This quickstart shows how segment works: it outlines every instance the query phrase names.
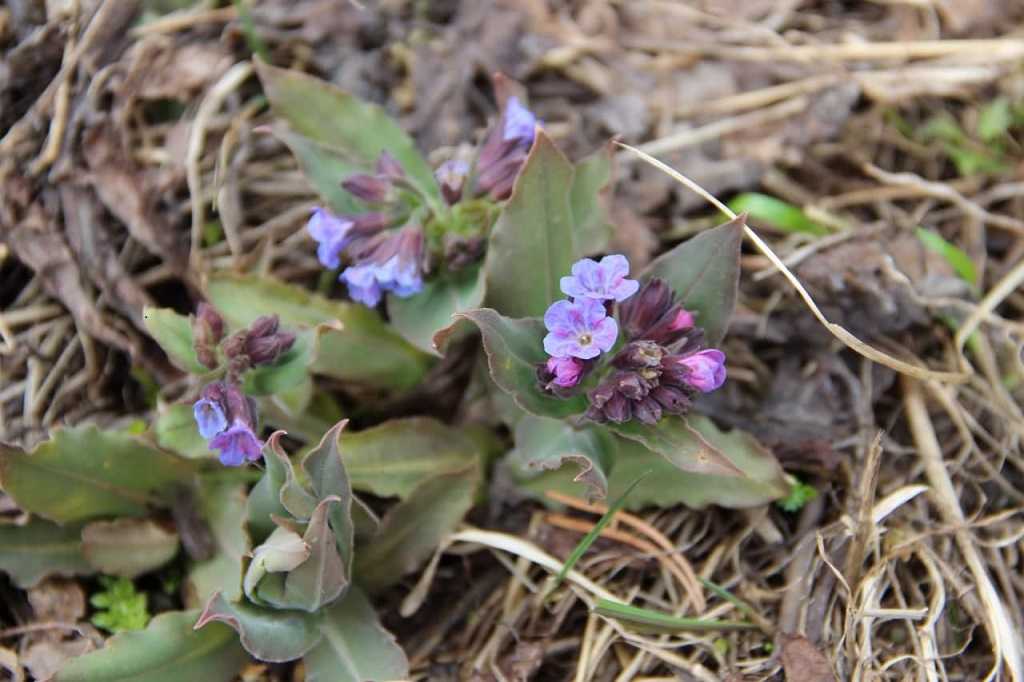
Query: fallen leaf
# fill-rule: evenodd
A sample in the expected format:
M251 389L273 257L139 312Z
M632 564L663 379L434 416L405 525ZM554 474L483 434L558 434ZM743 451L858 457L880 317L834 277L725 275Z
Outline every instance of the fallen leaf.
M835 682L836 678L828 659L804 636L784 636L781 657L786 678L786 682Z

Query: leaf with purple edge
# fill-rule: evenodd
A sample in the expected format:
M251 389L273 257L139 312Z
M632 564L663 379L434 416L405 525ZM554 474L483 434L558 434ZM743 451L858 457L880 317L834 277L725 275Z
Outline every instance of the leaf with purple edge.
M591 499L604 499L608 494L608 472L613 469L615 445L614 439L605 430L592 426L576 429L565 421L531 416L521 418L515 429L515 447L503 464L510 469L514 478L526 488L540 494L552 486L578 496L581 492ZM566 464L575 465L576 472L569 485L563 469ZM555 476L549 475L554 471L559 473Z
M340 505L341 501L336 495L321 499L302 537L311 552L305 561L287 573L284 584L284 597L289 607L313 613L337 599L349 583L348 568L339 553L338 543L327 520L330 509Z
M0 572L8 574L15 585L23 589L31 588L50 575L68 576L93 574L95 570L86 560L82 552L81 529L77 524L62 526L35 517L25 525L0 524Z
M685 420L673 417L665 418L655 427L647 427L641 424L609 425L609 430L625 437L617 439L620 452L611 471L609 487L613 494L643 471L654 468L655 474L636 490L629 501L631 508L651 504L666 505L682 503L698 509L713 504L733 508L744 508L758 506L785 496L790 488L783 471L772 453L749 434L738 429L727 432L720 431L706 416L690 415Z
M658 257L647 268L641 277L644 281L656 276L666 280L677 295L681 305L695 314L696 324L704 329L706 342L711 346L717 345L724 336L734 309L738 290L740 253L745 215L740 215L735 219L699 234Z
M16 447L0 443L0 486L20 508L59 523L82 521L105 516L145 516L151 507L166 504L164 495L171 484L191 479L197 468L192 462L175 456L134 435L110 430L101 431L94 425L55 429L51 439L40 444L30 454Z
M333 532L337 548L340 553L344 567L343 576L346 583L350 580L354 552L355 524L353 518L354 499L349 475L342 455L341 434L347 424L347 420L343 420L331 428L320 441L304 458L302 466L307 475L315 493L320 500L336 499L337 503L330 506L328 512L330 527ZM356 509L361 511L361 505L355 504Z
M545 363L548 357L543 348L543 341L546 331L542 321L535 318L512 319L501 315L494 310L485 308L466 312L459 315L475 323L481 331L491 377L498 386L512 396L516 403L526 411L541 417L565 418L583 413L588 407L586 396L581 394L565 399L542 392L537 377L537 367Z
M242 602L229 602L218 592L209 601L193 627L198 631L214 621L226 623L237 632L244 648L253 656L262 661L276 663L294 660L304 655L320 641L322 636L320 629L321 616L293 610L286 611L269 609Z
M153 618L144 630L124 632L107 640L104 648L67 660L53 679L57 682L177 682L184 680L201 680L205 682L228 682L235 679L249 660L236 635L226 626L215 624L196 632L193 627L198 611L168 611Z

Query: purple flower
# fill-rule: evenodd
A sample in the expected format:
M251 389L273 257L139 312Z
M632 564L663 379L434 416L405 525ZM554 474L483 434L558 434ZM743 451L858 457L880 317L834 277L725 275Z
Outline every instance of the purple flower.
M599 300L613 300L621 302L636 293L640 286L638 281L625 278L629 272L629 263L625 256L616 254L603 257L599 263L591 259L582 259L573 264L570 276L561 278L560 283L561 290L566 294L575 298L587 298Z
M324 267L332 269L337 268L340 264L340 254L348 242L348 232L353 226L353 221L346 218L339 217L327 210L317 207L313 212L307 224L308 233L318 242L317 254L319 260Z
M547 371L554 375L551 383L559 387L570 388L579 383L585 365L574 357L552 357L547 361L546 366Z
M389 291L402 298L413 295L422 290L423 284L420 262L422 257L423 241L422 231L417 227L407 227L397 234L378 240L363 256L358 263L345 269L339 278L347 284L351 298L369 307L376 307L385 291Z
M227 428L227 419L221 406L212 400L203 398L197 401L193 407L194 416L200 434L204 439L209 440Z
M250 427L240 420L235 420L231 427L215 436L209 443L211 449L218 450L221 463L227 466L240 466L247 461L254 461L260 458L263 445L255 435Z
M688 370L686 382L701 392L709 392L718 389L724 382L726 377L725 354L717 349L707 349L676 360L676 364L684 367Z
M603 303L594 299L585 298L572 302L565 300L557 301L549 307L544 316L544 323L549 333L543 338L544 350L550 355L557 357L573 357L581 359L589 359L611 349L617 339L618 326L614 319L607 316Z
M515 141L518 147L526 151L532 146L538 121L532 112L521 104L520 100L515 96L510 96L507 100L503 118L503 139L507 142Z

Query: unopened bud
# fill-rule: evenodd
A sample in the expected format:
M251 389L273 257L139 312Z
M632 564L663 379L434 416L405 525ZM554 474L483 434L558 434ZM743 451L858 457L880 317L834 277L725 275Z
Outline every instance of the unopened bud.
M368 203L383 203L390 198L392 186L390 181L381 176L365 174L356 174L343 181L341 186L357 198Z

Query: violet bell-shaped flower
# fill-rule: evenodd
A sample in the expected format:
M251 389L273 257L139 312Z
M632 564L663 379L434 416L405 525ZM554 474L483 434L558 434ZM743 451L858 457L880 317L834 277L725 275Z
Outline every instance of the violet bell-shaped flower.
M509 96L497 126L490 132L481 148L477 161L474 194L478 196L488 195L495 200L506 200L511 193L514 182L534 142L536 128L539 123L535 116L514 96Z
M339 279L345 282L353 299L369 307L375 307L380 301L384 292L390 292L401 298L412 296L422 290L423 233L420 227L411 225L394 234L382 235L362 251L356 258L356 263L343 271Z
M602 301L606 300L623 301L637 292L640 286L638 280L626 279L629 272L629 263L624 255L607 255L599 262L586 258L577 261L571 268L571 276L561 277L560 286L562 292L574 298L590 298Z
M251 428L240 420L236 420L231 427L218 434L209 441L209 448L218 451L220 462L226 466L240 466L248 461L257 461L262 455L263 443L256 437Z
M608 316L603 303L595 299L583 298L575 301L561 300L554 303L549 307L544 316L544 323L549 333L543 339L544 350L550 355L556 357L572 357L582 359L591 359L613 348L618 336L618 326L615 320Z
M207 440L210 449L218 451L221 462L229 466L240 466L243 462L258 459L262 450L262 443L256 435L256 411L255 402L243 394L238 385L218 380L204 387L193 407L194 416L200 435Z

